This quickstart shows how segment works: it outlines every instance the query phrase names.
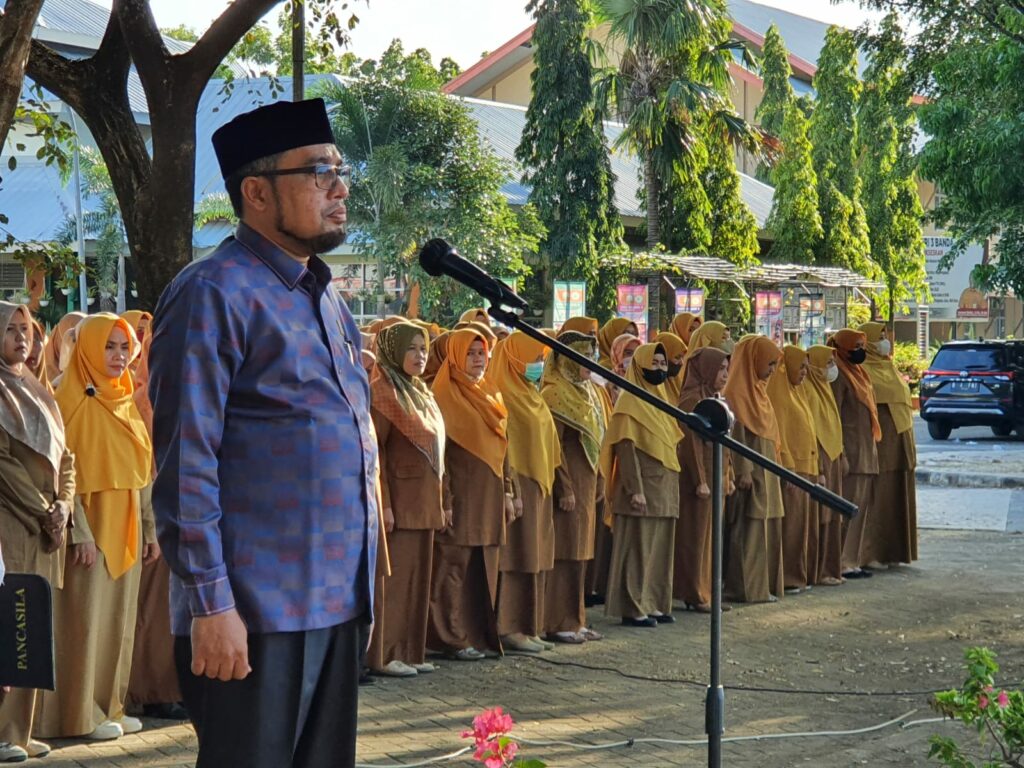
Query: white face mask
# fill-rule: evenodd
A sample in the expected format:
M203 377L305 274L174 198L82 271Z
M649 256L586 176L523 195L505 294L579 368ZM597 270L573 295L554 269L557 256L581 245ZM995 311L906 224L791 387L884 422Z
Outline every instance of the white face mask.
M891 352L891 342L887 339L882 339L876 345L879 353L883 356L888 356Z
M590 380L592 383L600 387L606 386L608 382L605 378L595 373L591 373Z
M839 375L838 367L833 363L826 368L826 372L825 376L827 381L830 383L836 381Z

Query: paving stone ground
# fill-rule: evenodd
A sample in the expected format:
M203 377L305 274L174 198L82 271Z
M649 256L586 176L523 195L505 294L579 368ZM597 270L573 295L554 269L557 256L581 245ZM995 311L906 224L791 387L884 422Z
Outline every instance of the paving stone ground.
M731 685L834 692L814 695L728 691L727 736L864 728L916 711L909 719L932 718L926 694L855 696L850 691L918 691L954 685L962 679L962 651L971 644L985 644L999 652L1007 681L1024 679L1024 538L1006 532L921 531L921 562L838 588L819 588L776 605L741 606L725 615L724 681ZM458 735L483 708L500 704L516 718L518 734L531 739L593 745L632 739L700 739L704 733L703 682L707 679L708 617L678 613L679 623L650 630L621 628L593 609L589 615L595 628L607 635L605 641L560 649L544 657L565 667L521 657L471 663L441 662L441 671L411 680L382 680L361 692L359 762L382 766L414 762L457 750L465 744ZM927 725L854 736L750 742L725 746L725 765L792 766L927 766L927 738L936 731L973 738L953 724ZM55 741L55 753L37 764L53 768L181 768L193 766L196 744L191 727L150 721L145 732L102 745ZM524 747L525 755L541 758L552 766L706 766L704 748L637 743L633 746L597 751L564 746ZM696 681L697 685L628 679L614 670L643 677ZM576 663L613 671L567 666ZM468 765L464 757L446 765Z

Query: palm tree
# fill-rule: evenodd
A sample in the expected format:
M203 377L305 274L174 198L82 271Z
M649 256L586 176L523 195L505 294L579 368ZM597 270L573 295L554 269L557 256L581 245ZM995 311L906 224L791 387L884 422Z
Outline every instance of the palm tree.
M724 0L596 0L598 19L611 24L604 57L617 50L622 52L618 68L604 67L595 83L595 98L602 115L620 120L625 126L614 146L628 147L643 161L647 220L647 247L657 247L662 235L659 208L662 180L680 172L693 155L708 125L720 125L730 136L756 155L761 152L762 134L736 115L728 96L729 66L734 49L749 57L744 45L728 39L730 26Z

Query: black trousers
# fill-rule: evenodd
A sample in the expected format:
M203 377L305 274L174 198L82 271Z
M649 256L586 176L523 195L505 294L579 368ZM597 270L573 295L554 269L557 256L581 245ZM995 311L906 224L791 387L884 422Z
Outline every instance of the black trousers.
M184 702L199 739L199 752L196 768L351 768L355 763L358 682L369 629L366 619L360 618L336 626L313 631L248 635L248 654L252 672L243 680L222 681L194 675L191 671L191 638L178 636L175 641L175 659Z

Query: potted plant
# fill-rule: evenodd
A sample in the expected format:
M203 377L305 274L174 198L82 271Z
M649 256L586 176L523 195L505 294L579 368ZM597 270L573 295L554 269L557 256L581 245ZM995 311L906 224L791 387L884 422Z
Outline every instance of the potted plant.
M94 285L90 287L89 286L86 293L87 299L87 305L91 306L95 303L97 295L97 291Z
M25 289L19 289L14 291L10 294L9 299L12 303L19 304L28 304L31 298Z
M138 294L137 284L134 282L131 283L130 293L133 298L138 298L139 292Z
M50 294L44 291L39 297L38 301L39 307L46 307L50 304L51 300Z

